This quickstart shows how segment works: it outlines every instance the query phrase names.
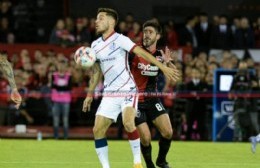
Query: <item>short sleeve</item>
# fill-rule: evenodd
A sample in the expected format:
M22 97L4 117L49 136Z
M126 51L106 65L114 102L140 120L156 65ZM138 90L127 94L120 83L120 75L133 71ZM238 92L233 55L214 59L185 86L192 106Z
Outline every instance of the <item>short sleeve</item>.
M125 50L129 52L131 52L134 48L134 47L137 45L133 42L127 37L121 34L118 38L119 38L118 43L119 46Z

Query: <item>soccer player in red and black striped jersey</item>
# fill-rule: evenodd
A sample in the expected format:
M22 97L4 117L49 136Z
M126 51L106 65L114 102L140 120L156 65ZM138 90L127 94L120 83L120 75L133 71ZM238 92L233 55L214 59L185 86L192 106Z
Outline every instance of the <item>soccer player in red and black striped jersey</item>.
M171 144L172 136L173 132L169 116L158 97L153 97L154 93L156 93L157 89L156 82L157 84L157 78L160 72L159 68L155 65L148 62L141 57L135 55L132 59L131 70L138 88L139 93L138 113L135 121L140 135L141 143L141 149L147 168L155 168L154 164L151 157L151 136L149 128L147 122L151 121L161 133L159 144L159 151L158 156L156 161L156 165L162 168L168 168L170 167L166 160L166 156L169 150ZM158 22L150 20L143 24L143 47L155 57L159 61L176 70L176 79L179 75L176 68L171 62L170 56L171 54L170 50L166 46L165 51L157 50L157 42L161 36L161 28Z

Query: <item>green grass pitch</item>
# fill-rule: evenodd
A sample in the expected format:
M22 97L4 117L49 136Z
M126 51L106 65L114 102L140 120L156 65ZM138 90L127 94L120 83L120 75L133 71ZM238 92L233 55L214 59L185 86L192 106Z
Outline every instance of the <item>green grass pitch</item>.
M0 139L0 168L100 168L100 165L94 149L94 142L90 140L70 140L66 141L46 140L41 141L33 140L16 140ZM173 168L260 168L260 147L255 155L250 152L250 143L224 143L202 142L187 142L173 141L172 146L169 152L168 159ZM129 145L127 141L118 141L108 140L111 168L132 168L132 157ZM156 155L158 151L158 143L153 140L153 158L156 159Z

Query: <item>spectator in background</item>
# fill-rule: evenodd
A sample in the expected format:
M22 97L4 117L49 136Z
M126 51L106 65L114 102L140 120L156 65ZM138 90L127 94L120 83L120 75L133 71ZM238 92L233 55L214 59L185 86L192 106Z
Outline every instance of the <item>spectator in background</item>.
M214 27L213 28L210 41L210 46L211 48L222 49L230 49L232 45L232 33L231 29L228 25L228 20L227 16L223 15L221 15L219 21L219 25L218 25Z
M166 38L166 45L171 49L176 49L178 46L178 37L176 32L174 28L174 23L173 21L169 21L164 27L165 31L164 30L165 34L165 37L162 38Z
M133 23L132 29L128 32L127 36L135 43L140 45L142 42L142 38L143 34L141 28L141 26L139 22L136 21L134 22Z
M84 25L83 19L82 18L78 18L76 21L76 26L74 34L75 38L75 43L79 45L90 46L91 38L91 36L89 30Z
M255 23L254 27L255 41L255 46L256 48L260 48L260 17L258 17Z
M209 49L210 35L211 35L212 27L210 23L208 21L208 14L203 12L199 14L199 22L196 26L195 29L196 35L198 42L198 52L203 51L207 53L208 53Z
M75 27L73 19L70 17L66 17L64 23L65 21L65 29L68 30L68 31L71 35L74 31L74 27Z
M214 15L212 19L213 21L213 26L218 26L220 21L220 17L218 15Z
M253 48L255 45L254 33L252 28L251 28L249 24L249 20L245 17L242 17L240 20L240 28L237 29L234 35L234 40L233 44L235 48L240 49L244 49Z
M60 19L58 20L57 20L56 24L52 31L50 36L49 41L50 44L54 44L58 45L59 44L59 40L63 31L66 30L65 27L65 25L64 20Z
M126 29L128 33L132 28L134 20L134 17L132 13L127 13L126 17L125 15Z
M52 78L51 86L52 90L52 95L51 93L53 104L53 120L54 134L54 138L57 139L59 138L59 127L60 115L62 115L63 123L64 140L68 138L69 124L69 116L71 97L71 88L72 90L71 81L71 74L65 70L67 70L67 60L63 60L58 63L58 71L53 73Z
M9 20L6 18L5 17L3 18L0 17L0 44L1 42L4 43L13 44L14 42L14 37L15 39L13 32L9 26Z
M96 36L95 28L96 24L95 23L96 18L93 17L91 18L90 19L89 27L88 28L91 35L91 41L94 41L95 40L97 35Z
M8 22L13 23L13 19L12 8L12 2L11 4L10 0L2 0L2 2L0 2L0 18L7 18ZM13 25L10 26L13 27Z
M194 31L194 29L196 22L195 16L189 16L186 20L185 28L184 26L179 33L179 36L182 38L179 38L179 44L182 46L186 46L197 47L197 39L196 35Z
M195 54L196 54L196 53L195 49L196 50L198 46L198 40L194 29L197 21L197 18L194 16L189 16L186 21L186 23L185 27L182 28L179 34L179 43L181 46L185 46L192 47Z
M191 81L186 84L186 90L190 95L188 101L186 112L188 120L188 124L187 139L189 140L193 139L194 140L207 140L207 138L205 134L206 132L206 107L205 98L201 97L202 93L207 91L207 84L201 80L201 73L199 69L197 68L192 68L191 77L192 77Z
M125 21L120 21L118 25L118 33L120 33L126 36L128 32L127 30L126 23Z
M231 26L232 34L234 35L239 28L240 30L240 17L234 17L233 20L233 22Z

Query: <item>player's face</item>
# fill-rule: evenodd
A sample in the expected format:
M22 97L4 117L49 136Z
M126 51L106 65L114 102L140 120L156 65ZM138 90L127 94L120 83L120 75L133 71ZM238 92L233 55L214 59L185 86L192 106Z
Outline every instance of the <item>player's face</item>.
M98 34L102 34L107 31L109 26L109 22L108 19L109 19L105 12L100 12L97 16L97 18L95 22L96 24L96 33Z
M144 28L143 31L143 43L144 47L149 47L155 43L159 39L159 35L155 29L154 27L148 26Z

